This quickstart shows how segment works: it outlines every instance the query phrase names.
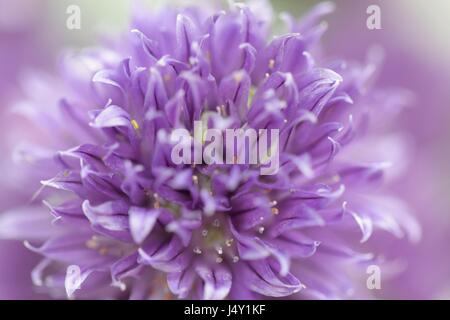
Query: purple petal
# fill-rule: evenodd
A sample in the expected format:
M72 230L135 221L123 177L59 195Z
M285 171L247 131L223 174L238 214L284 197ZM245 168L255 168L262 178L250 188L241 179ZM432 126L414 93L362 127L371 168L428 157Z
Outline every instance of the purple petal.
M232 285L232 274L226 267L222 266L217 266L213 268L208 267L204 265L198 265L195 269L198 275L203 281L202 299L207 300L218 300L225 299L229 293Z
M138 243L142 243L148 235L152 230L160 214L160 211L155 209L150 209L139 207L131 207L128 212L129 214L129 222L131 233L135 242Z

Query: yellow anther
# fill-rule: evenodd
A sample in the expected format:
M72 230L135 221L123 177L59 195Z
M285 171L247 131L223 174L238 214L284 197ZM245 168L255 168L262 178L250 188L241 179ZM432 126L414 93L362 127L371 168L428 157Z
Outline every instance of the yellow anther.
M341 179L340 175L334 175L332 179L332 182L336 183L340 181Z
M140 127L138 123L135 119L133 119L130 121L132 125L135 130L139 130Z
M236 71L233 75L234 80L238 83L239 83L243 80L243 76L244 76L243 72L239 71L237 73Z
M274 59L270 59L269 62L269 68L272 69L274 68L275 64L275 60Z
M88 240L87 239L86 244L85 242L87 248L92 249L97 249L98 245L98 241L97 243L96 239L92 238Z

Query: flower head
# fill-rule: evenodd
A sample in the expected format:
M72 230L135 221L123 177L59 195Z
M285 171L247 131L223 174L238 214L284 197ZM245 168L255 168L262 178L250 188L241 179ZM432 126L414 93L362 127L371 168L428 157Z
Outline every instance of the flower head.
M63 64L62 77L41 86L57 104L39 104L39 97L19 106L18 111L28 115L49 134L39 148L21 148L16 155L30 164L42 177L42 187L33 199L41 200L54 217L53 226L41 231L48 239L38 247L30 236L26 246L46 257L33 273L35 284L50 288L55 295L63 292L65 282L68 296L102 297L223 299L228 298L303 297L327 298L343 297L362 285L343 276L351 261L355 266L372 263L378 258L370 253L360 253L358 244L366 242L377 227L400 237L415 230L415 224L398 211L388 212L379 197L376 201L369 194L382 178L386 163L359 163L355 155L372 147L362 143L371 112L381 112L384 103L370 87L375 65L371 61L366 65L328 61L315 53L314 48L325 29L319 18L332 9L330 4L321 4L299 23L285 16L290 32L270 39L271 21L246 5L235 4L229 10L211 14L204 9L164 10L156 14L138 14L128 35L114 44L73 55ZM201 121L208 128L224 129L228 128L279 129L279 169L276 175L261 175L259 164L175 164L170 156L175 143L169 138L174 129L184 128L193 135L195 121ZM69 268L74 265L79 268L80 291L71 290ZM40 217L43 209L34 201L35 217ZM34 230L22 216L23 229ZM381 107L373 111L375 102Z

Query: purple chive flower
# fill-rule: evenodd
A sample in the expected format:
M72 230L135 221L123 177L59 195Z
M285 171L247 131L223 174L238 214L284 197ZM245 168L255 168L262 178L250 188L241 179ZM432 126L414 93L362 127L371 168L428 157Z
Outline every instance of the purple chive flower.
M131 32L115 44L71 56L62 64L62 78L42 80L30 87L31 99L17 106L16 111L28 116L46 133L34 140L38 146L22 146L15 156L31 166L30 178L42 180L42 186L33 196L33 203L27 208L8 213L9 225L15 225L30 249L45 256L32 275L34 283L58 297L67 292L76 297L153 299L164 298L218 299L295 298L343 298L365 286L365 280L357 281L351 271L377 262L377 257L360 244L367 241L378 228L399 236L417 236L417 225L400 210L390 210L376 188L387 165L379 162L358 162L358 155L374 151L364 140L372 113L384 119L399 102L371 88L375 66L371 60L365 65L329 61L315 54L314 49L325 29L319 20L333 8L327 3L318 6L299 23L286 16L290 33L271 37L271 20L245 5L232 5L229 10L211 14L199 8L180 11L167 9L153 15L141 12L135 16ZM170 158L173 142L168 138L174 129L184 128L192 132L194 122L201 120L210 128L280 129L280 170L274 176L262 176L258 165L175 165ZM66 269L78 265L81 289L73 292L67 287ZM40 227L48 218L48 210L54 216L53 226Z

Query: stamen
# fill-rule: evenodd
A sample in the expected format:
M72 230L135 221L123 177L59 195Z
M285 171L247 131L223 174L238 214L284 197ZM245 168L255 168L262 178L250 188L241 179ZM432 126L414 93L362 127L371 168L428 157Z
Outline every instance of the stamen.
M160 207L160 205L159 198L155 197L155 200L153 205L154 209L159 209Z
M223 262L223 258L221 257L217 257L216 259L216 263L220 263L219 264Z
M274 68L275 64L275 60L274 59L270 59L269 62L269 68L272 69Z
M258 228L258 232L261 234L263 234L265 230L266 229L262 226Z
M202 235L203 237L207 237L208 235L208 230L204 229L203 231L202 229Z
M92 237L92 238L86 241L86 243L85 243L87 248L92 249L97 249L99 244L98 244L97 240Z
M244 76L242 71L238 71L234 73L233 76L234 80L238 83L240 83L242 81L243 77Z
M202 254L202 250L198 247L195 247L193 250L194 253L199 255Z
M235 256L232 258L233 262L233 263L237 263L240 259L238 256Z
M219 219L215 219L213 222L213 226L216 227L220 227L221 223L220 225L220 220Z
M228 239L225 241L225 243L227 247L231 247L234 241L234 239L232 238Z
M332 182L336 183L340 181L341 178L340 175L337 174L332 177Z
M130 121L132 125L135 130L139 130L140 127L138 123L135 119L133 119Z
M278 215L279 213L279 209L275 207L274 206L271 210L272 214L274 215Z

